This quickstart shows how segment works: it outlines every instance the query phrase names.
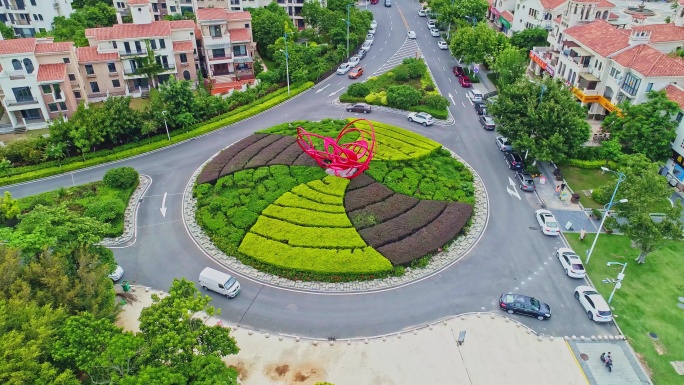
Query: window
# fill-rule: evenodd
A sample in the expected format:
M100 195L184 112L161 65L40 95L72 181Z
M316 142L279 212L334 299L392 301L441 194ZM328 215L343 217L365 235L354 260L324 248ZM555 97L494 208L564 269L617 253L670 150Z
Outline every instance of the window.
M160 49L164 49L166 48L165 41L164 39L159 39L159 45Z
M250 24L248 23L246 23L244 24L245 28L250 28Z
M176 12L176 7L174 6L170 6L170 12Z
M68 57L64 57L63 60L63 61L65 64L69 64L70 63L70 59Z
M31 60L27 58L26 58L22 60L27 73L31 74L34 70L34 67Z
M40 14L38 14L40 21L43 21L44 19L42 15Z
M161 3L161 7L164 9L168 8L167 7L166 3L164 2L165 3Z
M636 95L638 88L639 90L641 79L637 77L630 73L629 73L625 75L625 79L623 84L622 86L622 90L631 95Z
M50 103L49 105L48 103L49 111L52 112L58 112L58 108L57 103Z
M119 88L121 87L120 82L118 79L114 79L113 81L112 79L112 86L115 88Z
M94 75L94 70L92 65L86 63L85 68L87 75Z
M94 93L99 93L100 91L99 87L97 82L90 82L91 91Z
M74 95L76 99L80 99L81 97L81 93L78 91L74 91Z
M117 49L117 43L114 41L112 41L112 47L115 49Z
M678 123L682 123L681 122L684 117L684 112L683 114L680 110L677 115L675 119ZM684 147L684 140L683 142L683 149Z
M75 74L70 73L69 75L68 73L69 80L72 81L76 81L76 79Z
M238 46L234 46L233 49L233 55L236 56L245 56L247 55L246 46L242 45Z
M183 71L183 78L186 80L190 80L190 72L188 70L184 70L186 71Z
M181 53L180 55L179 53L179 58L181 63L187 63L187 54L183 53Z
M653 83L648 83L646 88L646 92L647 92L651 91L653 87Z
M22 70L23 68L20 61L18 59L14 59L13 58L12 63L14 70Z
M110 73L115 73L117 72L115 63L113 62L109 62L108 64L107 62L108 69Z
M213 49L212 52L212 57L217 58L225 57L225 50L223 49Z
M156 40L152 39L150 41L150 45L153 50L156 50L157 48Z
M134 44L136 51L136 52L140 53L144 51L142 49L141 42L139 41L135 41Z
M211 38L212 37L221 37L222 35L220 26L209 26L209 30Z
M23 102L34 101L34 99L31 92L30 87L17 87L19 88L14 88L12 89L16 100L18 102Z
M52 89L50 85L42 85L41 87L44 94L50 94L52 91Z
M31 5L36 6L36 0L30 0Z

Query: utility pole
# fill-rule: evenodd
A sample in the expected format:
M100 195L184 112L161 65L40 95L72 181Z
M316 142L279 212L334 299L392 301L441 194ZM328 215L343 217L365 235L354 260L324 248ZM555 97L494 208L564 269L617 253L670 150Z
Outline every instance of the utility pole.
M286 72L288 95L290 95L290 88L289 69L289 57L288 52L287 37L288 33L284 33L285 54L286 62Z

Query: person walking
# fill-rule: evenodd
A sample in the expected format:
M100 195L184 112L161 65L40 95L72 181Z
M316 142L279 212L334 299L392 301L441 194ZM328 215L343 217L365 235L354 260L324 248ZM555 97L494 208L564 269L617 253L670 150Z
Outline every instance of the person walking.
M560 196L561 188L560 184L559 186L558 184L555 189L554 197L555 196L557 197Z
M566 185L563 181L563 183L561 183L560 188L561 191L564 191L566 187Z
M583 242L586 236L586 232L585 228L582 228L580 232L580 241Z

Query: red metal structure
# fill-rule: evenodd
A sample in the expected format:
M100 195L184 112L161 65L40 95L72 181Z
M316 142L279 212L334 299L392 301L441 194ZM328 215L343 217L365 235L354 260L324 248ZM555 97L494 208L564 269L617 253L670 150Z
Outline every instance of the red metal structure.
M361 174L368 168L373 156L376 144L374 128L371 122L364 119L356 119L345 126L335 139L317 134L308 132L301 127L297 127L297 142L304 152L313 158L318 164L322 168L336 176L351 179ZM369 129L360 129L354 126L354 123L362 120L368 123ZM343 139L350 136L358 132L358 139L343 144ZM313 141L314 137L323 141L323 149L317 149Z

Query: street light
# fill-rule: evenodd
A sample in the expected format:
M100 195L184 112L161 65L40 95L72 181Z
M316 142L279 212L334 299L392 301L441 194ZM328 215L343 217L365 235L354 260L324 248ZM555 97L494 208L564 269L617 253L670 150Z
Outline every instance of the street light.
M164 122L167 135L168 140L170 141L170 136L165 116L169 113L165 110L161 112L163 113L162 114Z
M627 263L613 262L608 262L606 266L619 265L623 266L622 270L618 275L616 283L613 290L612 291L608 300L608 304L612 301L615 291L621 287L621 283L625 276L624 272L627 266Z
M600 233L610 209L614 204L621 203L625 203L629 200L625 199L622 199L617 202L614 202L614 199L619 187L620 183L626 179L626 175L623 173L614 171L609 169L605 167L601 167L603 172L610 172L614 173L618 175L618 180L615 188L610 200L608 204L604 206L605 210L602 220L597 231L596 236L588 253L587 258L585 264L588 264L592 253L597 242Z
M542 84L541 87L540 97L539 104L541 104L544 93L545 92L547 88L545 84Z
M286 72L288 95L290 95L290 90L289 71L289 57L288 52L287 37L288 33L284 33L285 56L286 60Z
M348 60L350 56L349 47L349 39L350 19L350 8L354 5L350 3L350 4L347 5L347 19L340 19L345 22L347 27L347 39L346 44L347 56Z

